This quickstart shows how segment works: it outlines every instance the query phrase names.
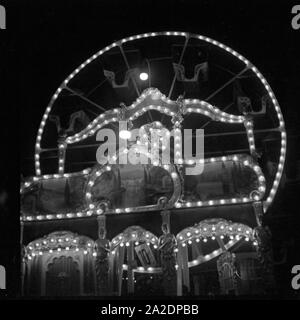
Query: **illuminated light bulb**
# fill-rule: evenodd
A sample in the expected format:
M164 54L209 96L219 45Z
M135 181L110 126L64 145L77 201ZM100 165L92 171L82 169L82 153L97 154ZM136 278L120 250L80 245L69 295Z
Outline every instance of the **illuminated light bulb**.
M196 238L196 241L197 243L201 241L200 240L199 238Z
M143 72L139 74L139 76L140 80L144 81L148 80L149 77L147 73L145 72Z
M204 238L203 241L206 242L207 242L207 238Z
M212 236L211 239L214 240L215 240L215 236Z
M119 133L120 138L124 140L127 140L131 138L131 132L127 130L121 130Z
M126 247L128 247L130 245L129 242L126 242Z
M192 244L192 241L190 240L189 239L188 244Z
M95 252L93 252L93 256L96 257L97 255L97 253Z
M120 244L120 247L123 247L124 245L124 243L122 241Z

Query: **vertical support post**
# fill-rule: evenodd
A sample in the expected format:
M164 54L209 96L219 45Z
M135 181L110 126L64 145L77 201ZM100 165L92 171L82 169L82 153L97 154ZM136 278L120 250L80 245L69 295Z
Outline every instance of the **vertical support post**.
M133 243L131 240L129 243L129 247L127 247L127 259L128 267L127 274L128 280L127 282L128 294L133 294L134 292L134 274L133 269L135 260L134 259L134 248Z
M182 256L180 251L178 249L177 258L177 290L177 296L182 296Z
M125 254L125 247L123 246L124 247L119 247L118 264L117 272L118 280L118 295L121 296L122 288L122 283L123 269L123 265Z
M262 202L258 201L254 202L252 204L254 211L256 219L257 224L258 226L262 226L262 222L263 214L264 214Z
M190 292L190 279L189 275L188 260L188 249L186 245L183 247L182 245L182 262L183 280L183 284L188 292Z
M175 252L176 244L176 239L174 235L170 233L170 211L165 210L161 213L162 219L162 229L163 235L159 239L159 249L163 278L163 282L164 292L166 296L171 296L176 294L176 277L177 279L176 266L175 268L176 262Z
M96 267L95 265L96 270L97 280L97 291L98 295L105 296L109 295L109 289L111 286L109 283L109 263L110 247L110 243L106 236L106 215L101 215L97 217L98 225L98 238L95 243L96 263Z
M89 255L87 255L81 254L80 257L79 270L80 268L80 295L83 296L84 294L84 265L85 259L89 259L88 258Z

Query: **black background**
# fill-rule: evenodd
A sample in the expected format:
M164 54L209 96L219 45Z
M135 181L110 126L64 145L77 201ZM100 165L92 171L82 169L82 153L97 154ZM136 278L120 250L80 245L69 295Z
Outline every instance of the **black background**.
M208 36L230 46L253 62L265 76L275 93L285 117L288 138L300 134L300 30L293 30L291 26L291 8L300 1L205 1L201 0L195 1L144 1L56 0L49 1L43 0L10 0L7 4L1 1L7 11L7 30L0 30L1 57L0 66L2 84L1 89L1 176L6 179L9 192L10 220L6 230L9 234L10 244L7 254L9 295L14 297L18 290L19 224L18 198L20 161L33 156L36 133L43 113L53 93L65 77L89 56L114 41L130 35L153 31L174 30L192 32ZM293 167L299 147L294 141L289 147L285 170L293 173ZM300 215L297 196L288 203L288 210L294 210L296 214ZM294 227L299 228L299 216ZM295 234L299 234L300 229L294 229ZM291 278L288 273L286 282ZM283 234L285 226L282 222ZM295 258L299 256L295 251Z

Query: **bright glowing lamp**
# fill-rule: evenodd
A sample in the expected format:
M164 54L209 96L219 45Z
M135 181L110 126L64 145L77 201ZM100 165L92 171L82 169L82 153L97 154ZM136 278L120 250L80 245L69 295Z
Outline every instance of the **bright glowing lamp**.
M148 74L146 72L142 72L142 74L141 72L139 76L140 80L145 81L148 79Z
M126 140L130 139L131 135L131 132L127 130L121 130L119 133L120 138Z

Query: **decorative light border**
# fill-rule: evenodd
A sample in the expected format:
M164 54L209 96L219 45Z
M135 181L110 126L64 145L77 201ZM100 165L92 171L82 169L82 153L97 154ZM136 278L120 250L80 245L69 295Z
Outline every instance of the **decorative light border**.
M42 256L46 254L59 254L73 252L71 253L76 253L80 252L85 255L90 254L94 256L96 255L94 251L94 241L86 236L78 235L68 231L57 231L50 234L42 238L33 241L28 244L25 251L26 253L24 257L26 259L31 260L36 257Z
M40 160L40 154L42 150L40 145L45 124L54 103L60 93L70 81L73 78L84 68L90 63L101 55L115 47L120 46L127 42L145 38L161 36L179 36L187 38L193 38L210 43L226 51L237 58L253 71L257 77L258 77L268 93L275 108L279 122L279 129L281 132L281 145L279 162L276 175L268 197L264 203L264 210L265 212L273 200L277 191L282 174L285 160L286 150L286 135L284 121L278 102L270 86L264 77L256 67L247 59L231 48L217 41L205 36L185 32L173 31L166 31L162 32L156 32L146 33L128 37L115 42L94 54L71 73L62 83L53 95L46 109L39 127L35 147L35 168L37 177L41 175Z
M256 174L258 178L258 190L254 190L250 192L249 196L239 198L237 197L229 199L220 199L204 201L198 201L194 202L182 200L176 202L175 206L176 208L195 207L209 206L224 205L242 203L246 203L253 202L261 200L264 196L266 188L265 178L259 165L255 162L251 156L244 154L239 154L235 155L208 158L204 160L204 163L210 163L232 161L242 163L244 167L249 167ZM191 164L190 161L186 163Z
M236 223L223 219L206 219L195 225L187 228L178 233L176 237L179 245L183 246L192 244L192 240L193 241L198 239L206 242L205 239L210 238L214 240L219 237L229 236L232 241L235 237L238 241L241 237L245 237L245 241L256 241L255 238L254 233L252 228L241 223Z
M96 203L93 203L91 199L93 194L91 192L95 182L104 172L111 171L113 166L117 166L113 164L111 165L107 165L95 168L95 170L91 173L90 178L87 183L85 196L87 207L88 205L88 210L94 210L98 215L103 213L103 210L101 208L97 208ZM180 198L181 192L181 187L180 178L174 165L162 165L159 161L156 166L161 168L165 170L169 173L173 183L173 193L171 197L165 205L165 208L173 208L176 201ZM161 209L161 205L158 202L157 204L142 206L111 209L109 207L105 213L116 213L116 214L133 212L148 211L158 210Z
M184 247L187 245L192 245L194 240L197 244L201 241L206 244L207 238L211 238L211 240L215 240L219 236L223 242L225 236L229 237L230 240L226 243L224 243L224 248L228 250L241 241L249 242L251 244L255 247L259 244L258 243L255 237L253 229L241 223L235 223L222 219L207 219L192 227L187 228L178 233L176 237L177 241L177 248L174 249L177 254L179 246ZM129 242L137 240L139 242L146 241L148 245L153 245L154 249L157 249L158 238L148 231L147 231L137 226L126 228L125 237L123 233L113 238L112 242L114 250L119 246L129 246ZM199 256L192 261L187 262L189 268L194 267L202 263L210 261L220 255L224 252L222 248L219 248L210 253L203 256ZM132 270L133 272L142 273L161 273L162 271L161 267L151 267L145 268L140 266ZM137 232L138 229L142 229L144 233L139 239ZM123 270L128 270L128 265L123 264ZM152 237L152 242L148 241ZM135 245L139 245L139 243L135 243ZM176 270L178 267L176 264Z
M177 234L176 238L178 247L184 247L195 243L203 242L207 242L209 237L213 241L219 238L222 242L226 237L230 239L224 246L226 250L227 250L238 242L242 240L246 242L252 243L255 248L258 244L258 243L255 237L253 229L243 224L239 223L234 223L230 221L223 219L208 219L202 221L194 226L186 228ZM210 253L203 256L200 256L193 260L188 262L188 267L193 267L210 260L218 256L223 253L223 249L219 248Z
M30 177L32 178L26 180L25 182L21 183L20 193L22 194L29 189L37 182L39 181L53 179L66 178L78 176L88 176L91 170L91 168L87 168L83 170L78 172L71 173L47 174L38 176Z
M136 101L129 106L127 106L125 111L124 120L132 121L139 117L148 111L153 110L172 117L173 116L180 111L178 104L174 101L169 99L156 88L149 88L144 90L140 97L136 99ZM184 113L197 113L202 114L214 120L229 123L242 123L246 120L244 116L238 116L221 111L220 109L204 101L197 99L183 99L184 109ZM116 109L106 111L96 118L85 128L80 132L66 138L66 143L71 144L79 142L93 135L99 129L111 123L119 121L119 117L117 115L121 113L121 108L114 108Z
M178 252L178 247L181 246L191 245L194 240L197 244L201 241L206 243L208 237L215 241L218 236L222 241L226 235L231 239L224 246L227 251L240 241L244 240L256 246L258 245L253 229L241 223L235 223L222 219L208 219L202 221L194 226L186 228L177 234L177 247L174 252ZM69 231L57 231L29 243L26 247L24 258L30 261L34 258L48 254L53 254L76 253L80 252L85 255L89 254L96 257L98 253L94 250L95 242L88 237L75 234ZM130 226L111 240L111 254L115 256L115 252L118 247L129 247L132 242L136 247L141 243L145 243L156 250L158 249L159 239L152 233L139 226ZM188 267L190 268L215 258L223 252L222 247L210 253L188 262ZM159 267L151 267L147 268L141 267L137 267L132 271L142 273L158 273L163 270ZM123 263L123 270L127 270L128 266Z
M264 196L266 188L265 178L258 164L254 161L252 157L243 153L242 155L235 155L218 157L205 159L205 163L223 162L232 161L242 163L244 167L248 167L258 176L258 190L251 191L248 197L226 199L222 199L203 201L189 202L191 201L180 200L181 188L180 178L174 165L162 165L160 162L156 165L169 172L173 182L174 191L172 196L168 201L166 208L181 208L200 207L221 205L240 204L253 202L261 200ZM69 174L63 174L45 175L40 177L36 177L24 183L21 188L21 193L22 193L31 188L34 183L38 181L56 178L66 178L72 176L86 176L91 178L86 181L86 200L87 208L81 211L75 212L40 215L35 216L31 215L23 215L20 220L25 222L54 220L59 219L79 218L86 217L95 216L103 214L103 209L96 206L96 204L91 201L91 189L93 186L96 179L100 177L103 172L110 171L113 165L106 165L108 166L96 167L93 172L91 169L86 169L80 172ZM127 208L108 209L105 213L112 214L116 214L133 212L158 210L161 208L159 204ZM190 160L186 160L185 164L192 164Z
M146 244L150 246L151 244L156 250L158 247L158 237L157 237L152 233L139 226L130 226L121 233L114 237L111 242L112 252L118 247L129 246L130 242L133 242L135 246L139 246L141 242L146 242Z
M204 255L205 256L200 256L196 259L188 262L188 266L189 268L194 267L201 264L205 262L207 262L217 257L223 253L223 250L221 248L214 250L212 253ZM140 273L145 273L152 274L159 273L163 272L161 267L151 267L145 268L140 266L134 269L133 268L133 272ZM235 239L229 241L228 243L224 244L225 249L228 250L231 248L243 239L241 237L239 240ZM128 265L124 264L123 265L123 271L127 271L128 269ZM176 270L178 269L178 265L175 265ZM177 253L177 251L179 249L175 249Z

